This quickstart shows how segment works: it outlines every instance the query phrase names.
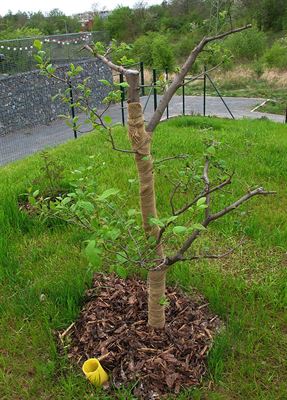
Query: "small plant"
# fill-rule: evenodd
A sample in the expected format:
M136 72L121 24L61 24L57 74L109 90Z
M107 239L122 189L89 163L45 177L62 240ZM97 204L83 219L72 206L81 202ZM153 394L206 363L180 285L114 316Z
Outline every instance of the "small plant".
M40 169L41 175L36 178L32 183L33 186L41 187L44 195L47 196L55 196L60 194L63 189L62 186L63 174L64 168L59 161L53 158L51 154L46 151L41 151L40 155L42 162Z
M255 73L257 78L259 78L263 75L264 71L265 70L264 65L261 59L260 60L256 60L253 64L252 66L253 70Z

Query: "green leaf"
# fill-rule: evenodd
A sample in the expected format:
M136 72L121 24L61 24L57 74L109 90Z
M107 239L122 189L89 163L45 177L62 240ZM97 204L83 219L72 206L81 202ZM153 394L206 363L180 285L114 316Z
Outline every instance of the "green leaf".
M198 207L206 203L206 197L203 197L199 199L196 204L197 206Z
M151 217L149 220L149 223L153 225L156 225L160 227L164 227L166 225L162 222L164 221L162 221L158 218Z
M37 55L35 55L34 58L39 64L42 64L43 62L43 60L41 56Z
M198 223L194 224L190 227L194 230L205 231L206 229L202 224Z
M173 233L176 234L182 234L186 232L187 231L187 227L183 226L175 226L173 229Z
M110 82L104 79L100 79L99 82L100 82L106 86L107 86L111 87L112 85Z
M38 190L37 190L33 192L33 197L35 198L39 195L40 191Z
M143 161L148 161L150 158L150 156L145 156L140 159Z
M92 203L87 201L81 201L83 200L79 201L78 200L77 205L78 207L84 209L86 211L90 214L92 214L94 211L94 205Z
M214 146L211 146L207 148L207 153L213 156L215 155L216 150Z
M126 82L122 82L120 83L116 83L115 86L123 88L128 88L129 86L130 85Z
M123 279L126 279L128 275L128 272L126 268L120 265L121 266L116 266L115 271L118 276Z
M64 206L68 204L70 201L71 203L72 198L70 197L66 197L62 200L61 204Z
M179 217L177 216L173 216L169 217L166 221L167 225L168 224L174 221Z
M113 195L115 195L119 193L119 190L114 188L110 188L105 191L99 196L98 195L98 200L101 201L102 201Z
M113 228L115 229L108 230L106 234L107 238L112 240L113 241L115 240L120 236L121 232L119 229Z
M126 263L127 261L127 260L126 256L124 252L121 252L117 253L116 257L119 262L122 263Z
M36 49L40 51L42 48L42 42L39 40L35 40L33 44Z
M55 72L55 68L51 65L53 64L50 64L46 66L46 69L48 73L53 74Z
M108 124L111 124L112 122L112 118L108 115L107 115L103 117L104 122Z
M94 240L90 240L87 245L85 249L85 254L89 262L90 263L94 266L99 266L101 262L101 253L102 253L101 249L96 247L96 241Z

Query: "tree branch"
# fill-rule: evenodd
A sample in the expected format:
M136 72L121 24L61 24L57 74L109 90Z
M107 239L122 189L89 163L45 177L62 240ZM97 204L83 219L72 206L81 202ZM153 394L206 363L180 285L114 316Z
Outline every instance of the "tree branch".
M209 170L209 161L208 157L206 157L202 180L205 182L206 201L207 208L205 210L205 218L207 219L209 215L210 203L210 183L208 174Z
M168 104L178 88L182 85L184 78L194 63L197 57L206 45L211 42L221 39L229 35L251 28L250 24L239 28L230 30L221 34L209 37L204 37L199 43L191 52L187 59L183 65L179 73L176 74L171 84L167 90L162 97L160 102L150 121L147 126L147 131L152 133L160 121L163 114Z
M181 209L174 211L173 215L175 215L177 216L183 213L188 209L194 205L200 198L207 196L207 195L212 193L223 188L225 186L231 184L232 175L230 175L227 179L212 188L208 188L210 189L208 191L204 190L189 203L182 207Z
M110 68L115 71L121 73L125 75L137 75L140 73L136 70L132 70L116 64L111 61L104 55L102 55L96 52L91 46L87 45L86 45L82 47L87 50L93 54L93 55L99 59L104 63Z
M197 256L186 257L181 259L181 261L197 260L208 259L219 259L224 258L231 254L239 247L244 243L244 240L241 240L238 245L233 248L229 249L227 252L220 254L205 254Z
M249 192L233 203L222 210L216 213L212 214L205 218L201 225L205 228L212 222L222 217L232 211L251 198L257 195L266 195L277 194L273 191L265 191L261 186ZM190 248L192 244L200 234L202 230L195 229L192 233L184 242L181 247L175 255L166 259L165 264L167 268L177 262L182 260L184 253Z
M111 130L111 128L108 128L107 130L108 132L109 140L112 146L112 149L119 152L131 154L137 154L137 151L131 150L121 149L116 147L115 144L113 136Z

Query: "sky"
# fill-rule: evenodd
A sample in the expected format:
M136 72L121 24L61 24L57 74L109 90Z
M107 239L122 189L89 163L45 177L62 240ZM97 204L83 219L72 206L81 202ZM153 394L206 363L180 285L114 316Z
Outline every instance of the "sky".
M57 7L67 15L70 15L86 11L91 11L93 4L97 4L99 10L105 9L108 10L114 9L118 5L129 6L131 7L139 1L135 0L81 0L77 1L73 0L10 0L8 1L0 0L0 15L5 15L10 9L14 14L18 11L31 11L35 12L40 10L44 13L49 11ZM148 5L157 4L161 4L162 0L148 0L143 2Z

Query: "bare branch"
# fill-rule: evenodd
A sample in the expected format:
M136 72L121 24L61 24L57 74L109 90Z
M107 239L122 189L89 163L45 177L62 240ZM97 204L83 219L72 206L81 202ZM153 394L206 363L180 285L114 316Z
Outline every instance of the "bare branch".
M115 144L113 136L111 130L111 128L109 128L108 127L107 132L108 130L109 140L112 146L112 149L116 151L130 154L135 154L138 152L133 150L120 149L115 146Z
M257 195L267 195L276 194L276 192L274 191L266 191L261 187L258 188L253 190L252 190L230 205L226 207L222 210L214 214L210 215L208 219L209 221L210 222L218 219L228 213L234 210L242 204L251 198Z
M193 256L182 258L181 261L195 260L210 259L219 259L224 258L231 254L244 243L244 240L241 240L238 244L238 245L233 248L229 249L227 252L220 254L205 254L197 256Z
M170 196L170 205L172 210L172 214L175 215L176 215L176 213L173 201L174 197L177 192L177 191L181 184L181 182L180 182L176 184L173 189Z
M265 191L261 186L249 192L233 203L222 210L216 213L209 215L201 224L205 229L212 222L222 217L232 211L251 198L257 195L271 195L277 193L273 191ZM181 247L175 255L166 259L165 264L167 268L177 262L182 260L184 253L190 248L192 244L197 238L201 234L201 230L196 229L192 233L184 242Z

